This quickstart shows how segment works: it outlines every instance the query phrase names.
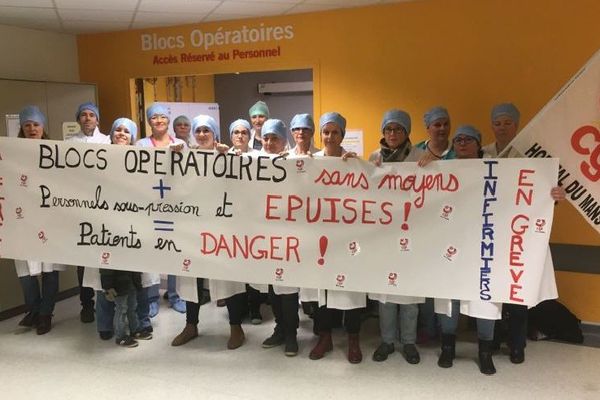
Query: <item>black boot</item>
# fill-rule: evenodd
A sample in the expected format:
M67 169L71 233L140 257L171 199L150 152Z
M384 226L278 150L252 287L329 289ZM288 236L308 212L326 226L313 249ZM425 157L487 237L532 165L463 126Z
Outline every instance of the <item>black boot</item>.
M492 358L492 353L493 341L485 340L479 340L479 368L481 373L488 375L492 375L496 373L496 370Z
M453 363L453 359L455 358L455 347L456 335L442 334L442 344L441 349L442 351L439 357L438 362L438 366L444 368L448 368L452 367Z

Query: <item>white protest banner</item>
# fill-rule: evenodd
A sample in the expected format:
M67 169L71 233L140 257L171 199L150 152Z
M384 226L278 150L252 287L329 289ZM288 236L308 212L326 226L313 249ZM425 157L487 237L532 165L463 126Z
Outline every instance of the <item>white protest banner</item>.
M600 50L588 62L524 128L510 145L526 157L560 157L560 163L558 183L565 189L568 199L591 225L600 233Z
M435 162L421 169L414 163L400 163L377 167L358 159L343 161L338 158L296 159L239 156L194 150L180 153L160 149L0 138L1 218L0 253L2 257L240 281L367 292L536 304L539 300L541 276L553 217L553 202L549 194L556 181L558 162L552 159L498 160L482 159Z

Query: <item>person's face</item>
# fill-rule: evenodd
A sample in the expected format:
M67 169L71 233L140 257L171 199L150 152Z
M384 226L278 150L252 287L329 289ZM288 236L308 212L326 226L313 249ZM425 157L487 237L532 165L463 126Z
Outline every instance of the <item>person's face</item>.
M231 137L233 148L245 150L249 144L250 134L247 129L242 126L236 126L233 131Z
M395 149L402 145L406 140L408 136L406 132L402 126L397 123L393 122L387 124L383 130L384 140L388 147Z
M26 121L24 125L22 127L25 138L32 139L41 139L43 135L43 131L44 127L38 122L30 121Z
M473 137L464 135L458 135L453 141L454 150L458 159L463 159L478 158L480 148L478 143Z
M199 126L194 133L196 141L200 149L214 149L214 136L211 130L204 126Z
M122 145L127 145L131 144L131 134L129 130L126 126L122 125L119 125L113 132L112 138L112 142L113 144Z
M285 143L283 139L279 136L274 134L263 135L263 147L266 153L271 154L279 154L284 151L285 147Z
M89 135L93 133L98 124L98 120L96 115L93 111L89 110L83 110L80 114L78 122L84 134Z
M312 131L308 128L294 128L292 131L292 136L295 142L298 146L310 146L310 143L313 136L313 131Z
M450 133L450 120L447 118L441 118L432 122L427 129L428 134L431 140L447 140Z
M495 119L492 123L492 127L496 140L501 142L506 143L510 142L517 134L518 126L510 117L503 115Z
M343 139L342 132L340 128L337 124L331 122L326 124L321 131L321 140L324 146L331 150L338 149L341 145Z
M174 128L175 133L176 137L183 140L187 142L191 128L190 124L184 121L177 123Z
M255 115L251 116L251 123L253 127L256 131L260 132L264 123L267 119L268 118L264 115Z
M154 114L150 119L149 123L153 133L163 133L167 131L168 129L169 120L167 116L160 114Z

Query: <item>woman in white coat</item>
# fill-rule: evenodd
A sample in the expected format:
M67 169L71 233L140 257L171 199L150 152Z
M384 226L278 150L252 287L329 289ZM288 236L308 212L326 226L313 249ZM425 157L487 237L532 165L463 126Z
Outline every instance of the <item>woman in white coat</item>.
M29 260L15 260L16 271L23 291L25 303L29 311L19 323L20 326L29 327L35 327L38 335L47 334L51 329L51 321L59 285L58 271L65 270L64 266L45 262ZM17 137L31 139L48 139L45 131L46 119L43 113L35 106L26 106L19 114L20 129ZM41 293L38 279L41 274Z
M348 335L348 349L347 358L350 363L359 363L363 360L359 340L359 334L361 323L361 314L366 305L366 293L331 290L319 290L319 307L315 313L315 322L319 337L318 343L310 352L309 358L315 360L321 359L325 354L333 349L331 332L332 326L332 309L344 310L344 325ZM341 145L345 133L346 121L343 116L335 112L330 112L322 115L320 119L320 129L321 139L324 149L314 154L315 157L340 157L344 160L351 157L356 157L355 153L347 152Z

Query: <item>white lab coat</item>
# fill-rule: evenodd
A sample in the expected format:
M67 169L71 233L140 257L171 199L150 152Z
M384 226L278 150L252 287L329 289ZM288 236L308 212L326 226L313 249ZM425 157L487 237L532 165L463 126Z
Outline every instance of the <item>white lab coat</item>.
M15 260L14 259L16 272L18 277L31 276L36 276L41 274L45 272L62 271L66 270L66 266L61 264L57 264L37 261Z
M74 135L68 138L66 141L89 143L102 144L110 144L111 142L110 136L105 134L101 133L97 127L96 127L92 135L88 136L81 131Z

